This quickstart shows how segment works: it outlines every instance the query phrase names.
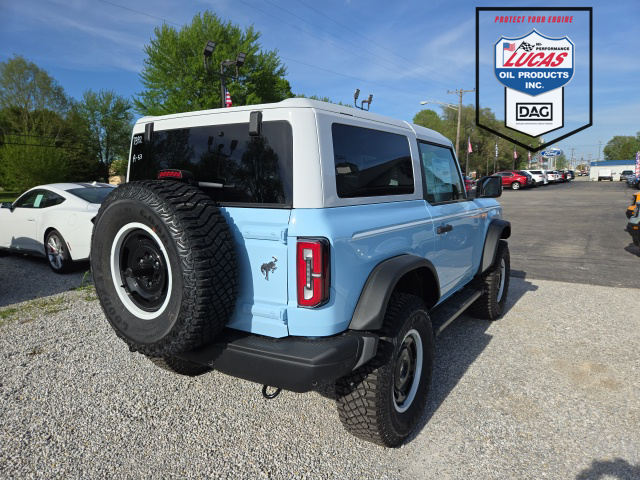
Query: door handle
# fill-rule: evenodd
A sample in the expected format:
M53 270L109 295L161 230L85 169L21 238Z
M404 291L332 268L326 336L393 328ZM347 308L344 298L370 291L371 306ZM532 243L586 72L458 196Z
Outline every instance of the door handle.
M27 221L35 221L35 218L27 218Z
M440 234L448 232L452 230L453 228L453 226L449 224L445 225L442 225L437 227L437 234Z

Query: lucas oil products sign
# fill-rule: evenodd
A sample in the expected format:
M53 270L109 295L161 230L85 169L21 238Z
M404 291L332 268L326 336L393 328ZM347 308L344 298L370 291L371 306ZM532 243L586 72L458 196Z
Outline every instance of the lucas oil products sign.
M544 134L562 127L564 114L563 95L563 88L574 76L575 46L568 37L550 38L533 29L530 33L518 38L500 37L494 46L495 54L495 76L505 87L505 123L508 127L534 137Z
M476 119L478 126L531 151L537 151L592 125L591 102L591 21L592 9L588 7L477 7L476 12L476 70L477 90ZM489 107L496 112L504 111L504 129L491 122L484 125L481 117L482 107ZM589 124L567 133L576 123L575 107L579 106L582 113L587 103L589 107ZM567 97L570 105L571 122L565 125ZM557 138L552 138L546 134L560 129ZM542 134L550 141L544 145L540 144ZM529 136L531 140L525 140L513 131ZM570 84L574 85L577 80L579 85L573 90ZM489 62L493 67L493 71L489 70Z

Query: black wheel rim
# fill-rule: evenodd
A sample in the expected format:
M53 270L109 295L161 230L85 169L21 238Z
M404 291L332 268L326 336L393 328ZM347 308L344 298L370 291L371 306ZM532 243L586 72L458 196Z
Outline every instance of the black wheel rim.
M397 356L394 368L394 399L397 406L403 406L407 400L412 389L413 384L415 380L418 358L418 348L413 336L406 336Z
M158 311L164 303L168 292L168 265L160 247L152 236L143 230L137 229L127 234L120 249L119 262L121 283L132 302L140 309L149 312Z

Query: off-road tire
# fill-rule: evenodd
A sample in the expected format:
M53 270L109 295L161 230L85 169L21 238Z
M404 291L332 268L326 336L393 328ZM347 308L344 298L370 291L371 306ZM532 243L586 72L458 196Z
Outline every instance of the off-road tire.
M507 241L500 240L498 246L495 260L491 267L480 277L476 279L474 285L483 290L483 294L469 307L469 313L478 318L489 320L496 320L500 318L504 312L508 292L510 272L510 257ZM504 261L504 284L500 298L498 300L501 278L501 271L502 261Z
M91 247L91 264L96 291L106 316L118 336L127 343L130 349L153 357L169 357L206 343L222 330L234 310L237 294L237 275L235 245L230 229L220 211L212 200L197 188L174 181L137 181L122 185L109 195L102 205L96 218ZM122 265L123 253L117 254L119 240L125 231L127 236L147 235L157 251L164 252L155 258L162 261L164 278L169 279L157 302L164 302L157 311L145 312L142 307L132 306L132 296L125 287L132 278L126 278Z
M511 189L514 190L519 190L521 186L519 182L516 181L511 184Z
M419 422L427 400L432 375L434 352L434 341L430 319L423 301L416 296L405 294L392 294L386 311L377 353L373 359L350 374L336 381L336 399L340 420L348 432L362 439L385 446L394 447L399 446L410 434ZM398 411L394 394L394 388L396 377L396 363L400 355L403 339L412 332L418 332L422 347L422 362L417 389L407 409L402 412Z
M210 371L209 367L175 357L148 357L149 360L157 366L165 370L185 376L197 376Z
M68 272L73 262L71 258L65 241L62 235L57 230L53 229L46 234L44 247L47 260L48 263L53 272L60 274ZM51 247L55 244L56 248Z

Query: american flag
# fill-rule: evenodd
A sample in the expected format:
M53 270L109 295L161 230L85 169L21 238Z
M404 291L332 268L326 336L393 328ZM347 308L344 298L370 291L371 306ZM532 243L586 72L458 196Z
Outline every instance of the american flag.
M232 101L229 93L227 89L225 87L225 105L227 108L232 107Z
M514 159L517 159L517 154L515 146L514 147Z
M503 44L503 48L504 50L513 51L515 50L515 43L504 42Z
M473 153L472 146L470 140L470 136L468 139L468 153Z
M640 152L639 150L636 154L636 176L640 175Z

